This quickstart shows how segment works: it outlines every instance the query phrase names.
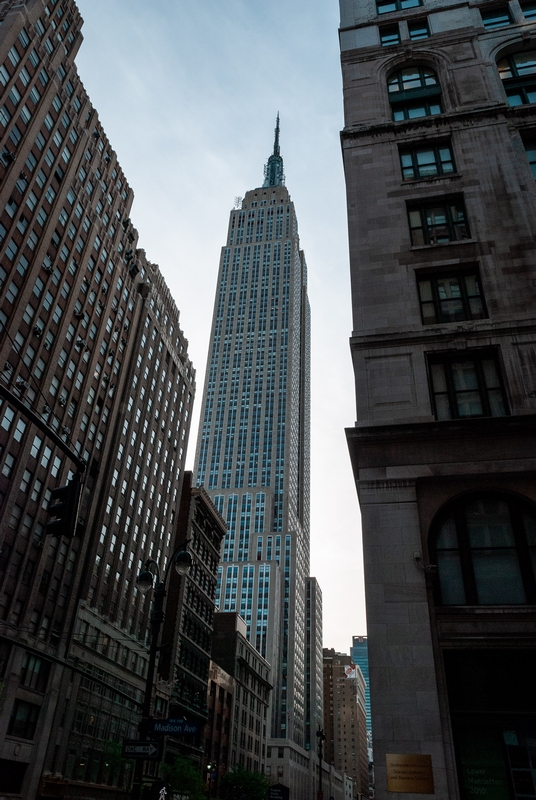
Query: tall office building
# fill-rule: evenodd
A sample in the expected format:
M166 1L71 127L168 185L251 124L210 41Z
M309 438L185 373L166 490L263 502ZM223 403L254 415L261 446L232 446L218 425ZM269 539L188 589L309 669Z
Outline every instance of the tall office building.
M136 734L148 663L146 641L152 602L136 589L136 577L145 558L152 557L163 567L173 550L195 381L176 305L157 266L147 261L129 217L134 196L76 70L75 57L82 40L82 19L73 0L0 2L0 502L0 678L2 685L0 728L0 796L79 796L81 782L92 797L110 797L113 785L128 785L128 766L116 757L117 742ZM77 527L46 531L50 492L74 476L82 458L86 465ZM165 713L177 687L158 684L157 711ZM194 553L197 575L203 572L200 555Z
M369 798L369 778L365 696L365 681L360 668L354 664L351 656L324 647L323 658L324 716L323 729L326 736L324 751L325 760L339 771L351 777L354 781L355 797Z
M229 526L223 549L217 603L220 611L237 611L246 621L248 638L272 666L271 736L282 747L284 739L297 748L295 757L286 759L285 772L277 776L292 787L304 779L306 732L305 666L306 641L306 578L309 572L309 440L310 321L305 257L300 247L295 209L284 183L283 162L280 153L278 119L274 148L266 166L264 186L249 191L230 215L227 241L221 255L196 458L197 483L206 489Z
M323 691L323 674L322 649L323 637L322 614L322 593L317 580L311 577L306 579L306 667L305 682L306 704L306 734L305 743L306 749L314 750L317 745L316 733L318 729L322 727L324 698Z
M534 235L536 230L536 11L533 1L490 3L443 0L377 0L364 3L341 0L341 42L345 111L342 143L347 185L354 328L350 342L357 385L357 423L347 434L362 509L376 795L383 800L389 792L432 793L439 799L480 796L510 798L535 796L536 699L533 679L536 669L536 491L533 477L536 430L536 348Z
M352 636L352 645L350 651L350 655L355 665L359 666L363 675L365 682L366 718L367 735L370 746L372 742L371 714L370 709L370 695L369 672L368 649L368 642L366 636Z

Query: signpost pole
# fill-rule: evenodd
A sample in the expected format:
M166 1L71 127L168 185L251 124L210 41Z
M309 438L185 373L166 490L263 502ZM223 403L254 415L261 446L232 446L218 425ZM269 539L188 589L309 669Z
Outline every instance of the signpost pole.
M153 596L154 604L151 616L151 624L148 671L146 681L141 720L139 726L139 737L142 744L148 737L151 718L151 710L154 679L160 629L164 618L164 601L167 594L165 586L171 564L180 576L186 575L192 565L192 557L187 549L189 542L187 538L185 542L181 543L170 559L161 581L158 563L153 559L148 559L145 564L137 579L137 587L144 595L153 588L153 583L156 572L156 583ZM141 794L144 769L144 760L136 761L131 796L131 800L141 800ZM154 567L155 573L149 567Z
M140 741L146 739L149 726L156 660L160 627L164 618L163 606L166 593L164 582L158 582L154 594L154 607L151 617L151 638L150 643L148 671L142 708L142 716L139 726ZM144 768L144 759L138 759L135 764L132 792L132 800L141 800L141 793Z
M323 744L326 740L326 736L323 730L319 727L316 733L318 744L319 773L318 787L317 800L323 800L322 773L323 748Z

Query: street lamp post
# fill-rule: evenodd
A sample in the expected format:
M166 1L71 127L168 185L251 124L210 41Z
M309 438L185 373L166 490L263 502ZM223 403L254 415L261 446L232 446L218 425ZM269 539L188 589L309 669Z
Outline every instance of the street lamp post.
M326 736L322 728L319 727L316 733L318 744L319 771L319 781L318 796L318 800L323 800L322 775L323 746L323 744L326 740Z
M153 588L153 581L156 576L156 585L154 591L154 604L150 622L149 662L142 708L142 715L138 730L140 741L148 737L151 714L152 697L154 682L154 674L160 629L164 619L164 601L167 594L166 583L169 572L169 568L172 564L180 576L186 575L192 564L192 557L187 548L189 540L180 545L172 556L161 581L158 563L152 559L147 560L137 578L137 587L144 596ZM131 796L132 800L141 800L144 760L139 758L135 764L132 792Z
M213 790L216 785L218 774L218 763L214 761L207 764L208 780L208 795L210 799L215 793Z

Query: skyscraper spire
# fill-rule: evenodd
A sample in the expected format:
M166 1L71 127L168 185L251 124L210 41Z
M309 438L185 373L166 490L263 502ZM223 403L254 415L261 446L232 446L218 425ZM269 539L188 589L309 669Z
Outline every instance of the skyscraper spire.
M273 155L280 156L279 138L280 130L280 121L279 112L278 112L276 120L274 147Z
M273 153L269 158L264 171L265 180L262 187L280 186L284 184L285 177L283 167L283 160L280 154L279 138L280 130L280 120L278 112L276 121L275 136Z

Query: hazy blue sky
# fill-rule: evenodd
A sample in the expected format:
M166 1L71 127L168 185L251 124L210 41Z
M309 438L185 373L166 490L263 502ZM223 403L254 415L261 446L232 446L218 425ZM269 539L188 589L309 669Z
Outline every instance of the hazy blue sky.
M312 519L311 574L318 578L324 595L324 645L348 652L352 635L365 632L359 512L343 428L354 424L354 386L348 342L351 328L345 196L339 134L342 124L342 97L338 48L338 2L329 0L77 0L85 23L83 30L85 39L77 60L80 73L135 194L132 218L149 259L159 264L181 312L182 325L197 372L196 414L191 434L188 463L192 467L219 258L234 198L262 184L264 164L271 151L276 112L281 113L281 150L285 164L286 182L297 209L301 241L309 267L309 292L312 311Z

